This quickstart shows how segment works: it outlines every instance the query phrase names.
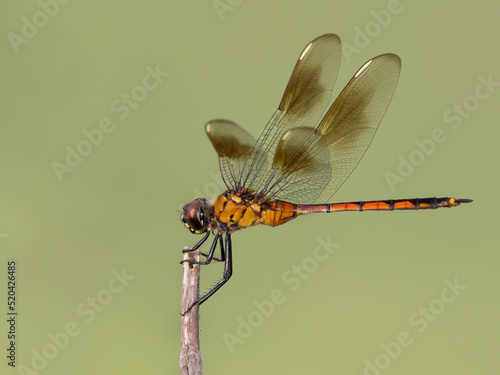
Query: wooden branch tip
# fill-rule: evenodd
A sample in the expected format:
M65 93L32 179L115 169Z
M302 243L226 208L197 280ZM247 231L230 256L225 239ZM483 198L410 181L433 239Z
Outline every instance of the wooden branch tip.
M199 306L197 305L181 317L181 351L179 363L182 375L202 375L202 361L199 337ZM183 262L183 269L182 307L182 314L199 298L200 265L187 262ZM197 250L184 253L184 260L199 261L201 256Z

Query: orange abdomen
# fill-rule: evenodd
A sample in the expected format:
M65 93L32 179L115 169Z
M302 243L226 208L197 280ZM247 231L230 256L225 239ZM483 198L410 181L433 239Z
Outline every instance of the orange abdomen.
M218 197L214 205L214 210L216 216L222 224L226 225L229 231L233 232L238 229L244 228L261 224L267 225L272 227L284 224L302 214L339 212L346 211L395 210L405 210L434 209L442 207L454 207L462 203L467 203L472 201L467 199L445 198L421 198L379 201L365 201L327 204L296 204L278 200L265 202L253 200L246 200L240 197L239 193L227 192Z
M281 225L295 218L302 213L297 209L299 205L294 204L282 201L277 200L266 203L262 208L261 215L261 222L262 224L274 227L275 226Z

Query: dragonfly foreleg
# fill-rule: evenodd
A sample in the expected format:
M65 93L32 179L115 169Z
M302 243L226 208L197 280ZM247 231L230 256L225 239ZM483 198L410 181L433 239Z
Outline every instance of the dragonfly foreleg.
M191 248L185 249L182 250L183 253L194 251L196 250L206 241L210 234L209 230L204 237L196 244Z
M225 246L223 254L223 258L225 259L225 263L223 277L219 282L213 286L210 290L191 305L186 311L181 314L184 315L192 309L192 307L198 304L200 305L207 300L229 280L232 275L232 246L230 234L226 233L225 240ZM217 242L215 240L211 250L211 254L215 248L214 244Z
M211 260L214 259L213 255L214 255L215 249L219 240L221 237L219 233L217 233L212 244L208 255L201 253L202 255L206 256L206 260L204 261L197 261L185 259L180 262L181 264L185 262L187 262L193 264L198 264L203 265L210 264ZM194 248L188 251L191 251L196 250L206 239L209 236L205 236L200 242L193 247ZM216 257L215 259L218 260ZM187 251L182 251L185 252Z

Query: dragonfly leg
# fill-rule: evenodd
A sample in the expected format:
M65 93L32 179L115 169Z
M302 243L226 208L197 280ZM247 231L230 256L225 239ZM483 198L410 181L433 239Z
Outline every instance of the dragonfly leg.
M191 248L187 249L183 249L182 252L184 253L194 251L196 250L206 241L210 234L210 231L207 231L206 235L196 244Z
M225 260L224 246L223 243L222 236L219 237L220 251L221 256L220 258L212 257L212 261L213 260L220 262L224 262ZM206 257L210 256L202 252L200 252L200 254Z
M185 262L191 263L192 264L196 264L205 265L210 264L210 263L213 258L214 253L218 242L221 237L222 236L218 233L217 233L212 244L208 255L202 254L206 256L206 260L204 261L197 261L185 259L180 262L181 264ZM201 241L192 248L195 250L206 240L207 236L206 236ZM188 251L193 251L192 249Z
M192 309L196 304L200 305L207 300L214 294L229 280L232 275L232 246L230 234L226 233L225 240L225 248L223 254L225 261L225 265L224 269L223 278L213 286L210 290L191 305L186 311L181 314L184 315ZM212 246L214 249L215 247L213 244Z

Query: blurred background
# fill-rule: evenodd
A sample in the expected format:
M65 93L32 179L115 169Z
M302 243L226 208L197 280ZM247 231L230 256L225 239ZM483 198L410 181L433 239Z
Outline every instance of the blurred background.
M333 201L449 196L475 199L470 205L432 211L343 213L302 217L279 228L254 228L236 233L233 237L234 275L230 282L201 308L201 341L205 374L306 373L329 374L454 374L491 373L499 367L499 265L498 213L495 206L499 153L500 52L498 46L500 4L492 1L467 2L463 1L274 1L212 0L192 2L154 1L78 2L45 0L1 5L1 42L0 231L0 298L3 312L0 327L2 353L9 347L7 315L7 261L15 260L17 268L16 370L2 357L2 373L33 370L41 374L178 373L180 343L181 249L199 241L179 221L182 205L200 196L214 198L224 190L219 174L217 157L203 130L204 123L215 118L230 118L257 136L276 108L298 56L309 41L327 32L340 35L345 50L334 96L366 60L389 51L402 57L401 77L389 109L367 154ZM222 276L222 264L202 268L203 291Z

